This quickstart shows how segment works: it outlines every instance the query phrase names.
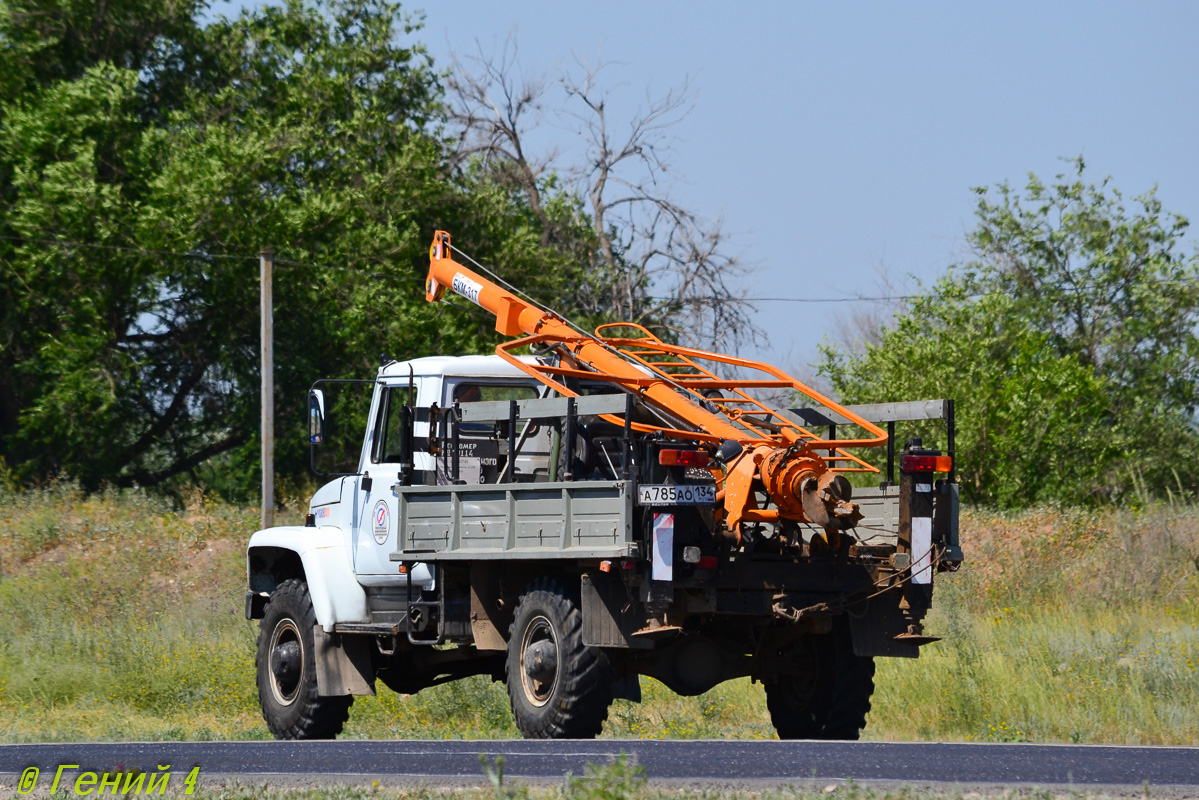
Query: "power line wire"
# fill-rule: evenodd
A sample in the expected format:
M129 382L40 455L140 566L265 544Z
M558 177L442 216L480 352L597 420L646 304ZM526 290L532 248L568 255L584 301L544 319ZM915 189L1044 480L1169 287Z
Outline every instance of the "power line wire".
M167 250L95 243L61 239L34 239L20 236L0 235L0 239L47 246L134 253L143 255L180 257L198 260L235 260L258 261L259 255ZM923 298L928 295L900 295L845 297L772 297L760 296L740 297L696 296L692 298L646 297L648 302L674 302L683 303L714 300L759 303L771 302L805 304L834 304L864 302L907 302ZM387 280L423 282L425 277L376 272L352 267L276 258L274 264L284 266L319 269L342 272ZM457 247L453 249L506 288L534 303L538 301L511 285ZM1197 278L1152 278L1145 281L1160 285L1196 283ZM1008 293L999 291L966 293L960 296L971 298ZM555 314L553 309L538 303Z
M787 297L731 297L730 300L736 300L744 302L777 302L800 303L834 303L857 302L878 302L907 301L917 299L923 295L897 295L895 296L855 297L833 298L809 298ZM668 300L671 298L646 298L654 300ZM702 299L712 299L705 295Z
M0 235L0 239L16 241L33 244L81 249L94 249L111 251L128 252L149 255L165 255L191 258L199 260L212 259L225 259L234 260L257 259L257 256L251 256L232 254L186 252L151 249L135 247L82 242L58 239L31 239L27 237L4 235Z
M389 274L357 269L352 267L320 264L283 259L275 259L274 264L279 265L313 268L345 272L389 280L403 280L423 282L424 278L420 276Z
M216 259L258 261L257 255L200 252L194 251L178 251L84 242L61 239L33 239L26 237L7 235L0 235L0 239L32 244L80 249L90 249L133 253L145 255L170 256L204 260ZM379 273L348 267L276 258L274 265L306 267L346 272L390 280L402 280L423 281L423 277Z

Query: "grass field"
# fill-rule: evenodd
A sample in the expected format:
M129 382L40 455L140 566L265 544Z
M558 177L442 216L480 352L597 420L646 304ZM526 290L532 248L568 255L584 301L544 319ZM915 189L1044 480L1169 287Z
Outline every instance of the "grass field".
M928 647L919 661L879 659L874 709L864 736L877 739L1197 744L1199 738L1199 518L1191 506L1160 506L1148 510L1091 512L1039 511L1007 516L975 512L964 515L962 539L968 562L957 575L941 576L929 629L946 640ZM0 742L266 738L254 687L254 626L243 617L244 543L257 524L257 513L194 496L181 508L139 491L85 496L65 485L40 491L0 494ZM343 736L351 738L479 738L516 736L503 685L474 678L404 697L380 687L378 698L358 698ZM724 684L698 698L679 698L654 681L642 678L645 702L614 704L605 737L773 737L761 687L742 680ZM300 521L302 511L293 508L282 520Z

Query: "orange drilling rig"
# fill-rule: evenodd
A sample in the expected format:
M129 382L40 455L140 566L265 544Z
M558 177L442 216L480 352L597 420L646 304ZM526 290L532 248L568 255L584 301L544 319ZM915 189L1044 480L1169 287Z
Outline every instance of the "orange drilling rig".
M327 440L325 391L343 384L373 392L356 470L331 474L311 499L306 524L258 530L247 548L246 617L259 620L258 693L267 725L279 739L335 736L355 695L373 693L377 680L403 694L475 674L505 682L517 727L529 738L588 738L600 733L613 698L640 701L639 675L652 676L680 695L698 695L727 680L748 677L763 684L772 722L781 738L855 739L867 720L877 657L913 658L935 638L922 629L937 573L956 569L962 558L957 532L958 496L953 467L954 411L951 399L844 407L765 363L670 344L635 323L609 324L589 333L537 304L452 246L449 233L435 233L425 293L431 303L452 292L490 312L504 341L492 355L385 360L372 380L318 379L308 394L312 456ZM924 447L921 436L911 435L897 453L898 424L944 438L945 452Z
M425 298L436 303L449 289L495 315L497 332L517 338L496 347L498 355L563 396L579 396L567 380L602 382L628 392L660 419L658 423L631 422L633 431L708 444L722 469L715 469L722 534L734 544L740 543L742 523L813 523L835 538L861 520L861 512L851 501L851 485L841 473L880 471L845 448L887 446L886 431L766 363L667 344L639 325L623 322L601 326L593 335L580 331L556 314L540 309L454 260L450 234L438 230L431 248ZM864 438L829 440L757 400L752 390L790 391L837 413L869 434ZM530 363L514 353L523 346L558 356L554 363ZM757 374L749 378L729 379L714 371L715 364ZM763 489L773 508L758 507L754 487ZM607 417L610 422L623 426L623 419ZM632 336L609 335L624 330Z

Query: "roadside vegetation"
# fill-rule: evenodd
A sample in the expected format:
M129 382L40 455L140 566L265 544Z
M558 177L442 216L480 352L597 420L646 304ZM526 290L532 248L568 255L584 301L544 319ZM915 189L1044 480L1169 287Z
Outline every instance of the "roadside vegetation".
M942 575L929 629L946 640L927 647L919 661L879 659L877 690L865 738L1162 744L1199 744L1199 520L1192 506L1166 504L1125 511L1035 511L1007 514L965 512L962 539L968 560L957 575ZM192 493L181 506L140 491L85 494L69 484L0 493L6 517L0 540L0 741L260 739L270 736L259 715L254 680L254 625L243 619L244 544L258 513ZM476 678L400 697L380 685L378 698L357 698L343 738L487 738L516 736L503 685ZM773 737L761 687L743 680L726 683L699 697L680 698L655 681L643 678L644 703L615 702L603 735L622 738ZM299 489L280 521L300 519Z

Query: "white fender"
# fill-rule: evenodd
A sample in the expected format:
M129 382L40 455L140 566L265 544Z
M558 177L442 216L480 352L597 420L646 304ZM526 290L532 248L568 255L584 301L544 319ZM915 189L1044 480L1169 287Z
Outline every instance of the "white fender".
M340 528L329 526L316 527L282 526L257 531L250 539L247 549L247 570L253 553L258 548L274 548L292 551L300 557L317 621L326 632L331 632L336 622L369 622L366 593L358 582L353 570L351 551L347 547L348 538Z

